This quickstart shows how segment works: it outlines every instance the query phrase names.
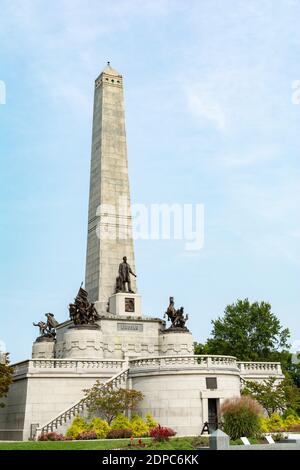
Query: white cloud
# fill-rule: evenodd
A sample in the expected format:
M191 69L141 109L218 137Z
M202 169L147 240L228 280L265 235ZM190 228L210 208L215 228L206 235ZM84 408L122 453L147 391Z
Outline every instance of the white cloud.
M245 167L249 167L258 165L262 165L270 162L278 157L278 149L270 147L262 148L257 147L252 150L240 148L239 152L233 153L226 153L218 155L214 158L210 158L209 163L215 166L222 166L226 167L230 169L236 169Z
M206 92L186 87L185 92L189 111L197 118L200 118L200 120L207 120L213 124L219 131L225 131L227 122L226 121L225 112L217 101L216 97L212 96L212 92Z

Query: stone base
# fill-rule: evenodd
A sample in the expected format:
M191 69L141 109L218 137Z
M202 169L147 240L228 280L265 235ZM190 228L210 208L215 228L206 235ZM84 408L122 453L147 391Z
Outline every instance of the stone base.
M63 351L62 358L91 359L98 359L103 357L102 333L98 325L71 325L65 332L63 338Z
M35 359L47 359L54 358L55 356L55 341L53 338L45 337L38 337L34 343L33 342L32 351L32 358Z
M111 296L109 300L109 313L115 315L122 315L127 316L142 317L141 306L141 296L137 294L127 293L118 293Z
M192 334L187 330L173 328L175 329L169 329L161 332L159 341L160 347L160 355L164 356L173 355L189 355L194 353L194 344Z

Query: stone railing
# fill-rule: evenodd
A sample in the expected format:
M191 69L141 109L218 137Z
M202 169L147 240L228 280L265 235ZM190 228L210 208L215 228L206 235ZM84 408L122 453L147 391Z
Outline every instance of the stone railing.
M241 375L244 376L250 375L251 376L262 375L271 376L282 375L282 371L280 362L237 362L237 366L239 367Z
M55 431L59 428L58 427L70 420L81 412L88 408L90 401L89 396L86 396L71 406L61 413L56 417L41 427L37 428L35 438L37 438L42 434ZM129 368L123 370L115 375L113 377L103 384L102 388L104 389L111 386L114 388L119 388L123 383L127 381L128 374Z
M34 373L51 371L76 373L79 372L83 373L85 372L101 371L105 372L107 370L114 371L121 370L125 367L126 361L124 360L105 359L95 360L59 359L31 359L26 361L20 362L13 365L15 369L14 376L22 375L28 373Z
M238 370L235 357L228 356L204 355L180 355L176 356L166 356L148 357L129 360L130 370L135 371L139 370L171 368L202 369L216 368L229 369L234 369Z

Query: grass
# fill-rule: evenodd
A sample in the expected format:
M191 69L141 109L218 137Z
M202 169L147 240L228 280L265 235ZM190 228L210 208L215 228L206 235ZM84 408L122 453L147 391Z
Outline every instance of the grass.
M248 439L251 445L256 444L265 444L267 443L266 439L261 438L263 439L251 438L252 437L248 438ZM236 439L238 440L230 440L230 445L244 445L241 439Z
M208 446L208 438L202 437L186 437L176 438L176 437L169 440L170 441L158 442L150 441L145 449L150 450L194 450L200 447Z
M129 442L129 438L128 440L106 440L100 441L96 440L90 441L42 441L33 442L35 441L15 442L0 442L0 451L3 450L108 450L118 448L127 447Z
M119 439L115 440L104 440L82 441L42 441L36 442L32 441L20 442L0 442L0 451L3 450L107 450L124 448L129 449L128 444L130 443L130 439ZM208 445L208 437L179 437L177 438L173 438L168 441L162 442L154 442L149 439L142 439L143 442L147 444L146 450L194 450L200 446ZM139 450L138 448L134 448L134 450Z

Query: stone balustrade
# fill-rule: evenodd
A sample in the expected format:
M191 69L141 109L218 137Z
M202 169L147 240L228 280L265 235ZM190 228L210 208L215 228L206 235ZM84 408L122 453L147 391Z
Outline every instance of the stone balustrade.
M237 361L235 357L229 356L207 355L178 355L176 356L166 356L144 357L134 359L129 361L130 369L149 369L171 367L198 368L238 368L242 375L282 375L281 366L279 362L247 362ZM56 370L69 372L88 371L100 371L111 370L116 371L121 370L125 367L126 361L115 359L82 360L74 359L32 359L14 364L15 372L15 376L22 375L28 373L43 372Z
M204 355L179 355L175 356L166 356L148 357L129 360L130 370L141 370L152 369L173 368L202 369L217 368L230 369L234 369L238 370L237 365L236 358L230 356Z
M124 360L104 359L98 360L56 359L32 359L14 364L15 372L15 376L22 375L28 373L34 373L51 371L77 373L78 371L82 372L86 371L87 372L99 371L104 372L108 370L116 371L121 370L124 368L126 361Z
M237 365L240 370L242 376L253 375L281 376L282 375L282 371L280 362L237 362Z

